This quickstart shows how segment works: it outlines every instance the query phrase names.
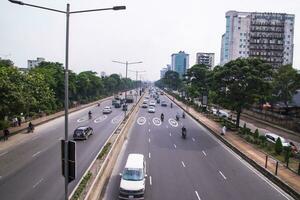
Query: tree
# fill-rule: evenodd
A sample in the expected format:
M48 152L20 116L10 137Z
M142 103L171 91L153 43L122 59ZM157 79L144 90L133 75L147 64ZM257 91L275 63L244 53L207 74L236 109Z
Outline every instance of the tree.
M14 65L14 64L11 60L7 59L8 60L0 59L0 67L13 67Z
M208 66L201 64L197 64L188 69L186 76L186 83L191 86L189 88L188 86L189 94L193 97L198 97L200 96L203 100L203 97L208 95L209 91L209 87L211 82L211 76L212 72L210 71Z
M280 155L283 149L282 142L280 138L278 137L275 144L275 150L276 154Z
M164 78L162 80L164 85L165 85L169 88L173 90L178 90L182 84L182 80L180 78L179 74L177 72L173 71L167 71L165 74Z
M212 88L214 91L214 102L237 112L236 127L239 127L240 117L243 109L248 108L255 102L256 102L266 94L270 93L271 89L270 78L272 75L272 67L261 60L254 58L249 58L247 59L237 59L229 62L222 67L219 66L214 69L213 73L213 77Z
M280 101L284 103L286 110L287 114L288 113L288 109L289 103L292 99L293 95L297 92L295 91L300 88L300 76L294 68L290 65L282 65L275 74L273 84L273 97L274 95L276 101Z

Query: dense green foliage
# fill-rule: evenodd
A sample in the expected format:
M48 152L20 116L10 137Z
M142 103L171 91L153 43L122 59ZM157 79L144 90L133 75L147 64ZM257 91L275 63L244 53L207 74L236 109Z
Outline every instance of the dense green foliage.
M61 110L64 106L64 69L62 64L51 62L43 62L38 66L26 72L21 71L15 66L11 60L0 60L0 121L8 117L8 119L18 116L22 113L25 117L43 113L49 114ZM86 71L77 74L69 70L69 100L70 106L79 103L86 103L117 92L131 89L135 86L135 82L130 79L121 78L118 74L113 74L107 77L100 78L96 72Z
M255 104L261 105L265 102L283 102L287 107L297 89L300 89L300 74L290 65L283 66L276 70L262 60L255 58L250 58L242 59L240 58L229 62L223 66L216 66L212 71L206 65L195 65L188 69L184 80L180 81L175 72L168 71L163 79L161 79L154 84L161 88L168 88L174 90L184 90L191 99L196 98L200 100L205 96L208 96L208 103L219 105L225 108L235 111L237 115L236 126L239 127L240 117L243 109L247 109Z
M283 150L282 142L280 138L277 138L275 145L275 150L276 154L280 155Z

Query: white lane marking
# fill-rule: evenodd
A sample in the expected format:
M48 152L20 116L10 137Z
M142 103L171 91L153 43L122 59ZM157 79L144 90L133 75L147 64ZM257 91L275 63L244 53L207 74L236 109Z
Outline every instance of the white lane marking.
M107 115L103 115L99 117L94 120L94 123L98 123L103 122L106 118L107 120Z
M166 125L166 128L168 128L168 125Z
M152 130L148 129L148 133L149 132Z
M149 158L151 158L151 153L149 153Z
M184 168L185 167L186 167L185 163L182 161L181 162Z
M176 127L178 126L178 122L174 119L172 118L171 117L168 121L171 126Z
M197 191L195 191L196 197L197 195L198 200L202 200L201 199Z
M175 149L176 148L176 144L174 144Z
M169 135L172 136L171 132L170 131Z
M149 144L151 141L150 137L148 140Z
M40 179L37 183L33 185L33 188L37 187L43 180L43 179L44 178Z
M207 156L204 150L201 152L206 156Z
M58 140L62 140L63 138L64 137L59 137Z
M41 153L43 151L38 151L38 152L32 155L32 157L35 157Z
M87 117L83 117L81 118L80 118L76 121L79 123L86 121L88 118Z
M219 170L220 175L226 180L227 179L224 174L220 171Z
M146 122L146 118L144 117L140 117L137 119L137 123L140 125L144 125ZM149 125L149 122L148 123Z
M193 138L192 139L195 143L195 138Z
M150 185L152 185L152 177L150 175L149 178Z
M161 120L160 119L155 117L155 118L152 119L153 124L156 126L160 126L161 124Z
M2 153L1 152L0 156L3 156L9 152L7 151L6 151Z
M37 136L30 139L32 140L32 141L37 139L41 136Z

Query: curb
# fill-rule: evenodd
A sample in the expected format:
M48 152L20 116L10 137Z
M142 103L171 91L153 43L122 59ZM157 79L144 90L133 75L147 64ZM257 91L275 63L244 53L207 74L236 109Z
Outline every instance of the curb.
M184 108L171 99L169 94L165 92L166 96L172 101L179 107L189 114L192 118L202 125L218 139L242 158L266 177L292 197L296 199L300 199L300 194L291 187L284 182L284 181L279 178L275 176L270 172L258 164L253 160L248 157L234 146L217 133L211 129L205 124L192 115Z

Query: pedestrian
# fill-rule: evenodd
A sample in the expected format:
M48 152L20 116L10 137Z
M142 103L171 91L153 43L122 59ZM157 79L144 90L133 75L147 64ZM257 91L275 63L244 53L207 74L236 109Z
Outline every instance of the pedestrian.
M226 133L226 128L225 124L222 128L221 136L222 134L224 136Z
M4 132L4 141L7 140L8 140L9 135L9 131L6 127L3 132Z
M21 117L17 117L18 125L19 126L21 126Z

